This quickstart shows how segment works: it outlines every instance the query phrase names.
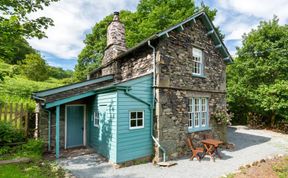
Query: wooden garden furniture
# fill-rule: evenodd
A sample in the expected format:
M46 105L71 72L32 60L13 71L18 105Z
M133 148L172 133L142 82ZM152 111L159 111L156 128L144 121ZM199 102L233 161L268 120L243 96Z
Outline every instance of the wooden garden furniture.
M190 159L192 160L196 157L198 161L200 161L200 157L199 157L198 153L203 153L204 151L204 149L200 147L197 147L195 148L191 139L189 138L188 137L186 141L187 143L187 144L190 149L192 153L192 155Z
M218 146L222 144L223 144L223 142L218 140L212 139L206 139L201 141L203 144L206 150L206 154L209 155L210 155L211 158L215 159L216 154L221 160L222 158L219 153L218 150Z

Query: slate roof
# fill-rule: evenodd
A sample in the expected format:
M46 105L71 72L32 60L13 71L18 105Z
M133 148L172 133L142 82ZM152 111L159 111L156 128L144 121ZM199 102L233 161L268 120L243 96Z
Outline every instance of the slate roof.
M214 43L214 45L221 51L219 51L223 58L225 62L230 63L234 62L224 43L221 39L216 30L211 20L205 12L206 11L198 11L200 12L196 13L190 17L183 21L175 25L155 34L146 39L139 43L135 46L129 49L123 53L119 55L113 60L102 66L94 70L90 73L90 75L108 66L116 60L122 59L122 58L135 51L144 46L148 46L148 42L151 41L151 42L159 38L163 37L167 37L171 31L178 29L183 27L184 24L188 23L197 19L200 19L203 23L212 39Z

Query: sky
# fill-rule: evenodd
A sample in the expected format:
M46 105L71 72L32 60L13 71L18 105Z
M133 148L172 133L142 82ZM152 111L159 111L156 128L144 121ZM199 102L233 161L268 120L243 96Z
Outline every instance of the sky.
M59 2L53 3L48 7L45 7L44 10L36 12L29 17L34 18L44 16L53 18L55 26L49 28L46 32L47 38L39 40L37 39L30 39L28 40L31 46L40 52L49 65L73 70L77 62L77 57L84 46L83 40L85 39L86 34L90 33L92 28L95 24L106 16L116 11L125 10L135 11L139 0L60 0ZM220 26L221 31L225 34L225 38L224 42L228 48L231 55L235 55L237 46L240 47L242 35L249 32L252 28L256 28L260 20L268 20L273 18L273 15L277 15L281 24L288 24L288 0L203 0L204 3L210 7L218 10L217 15L213 23L216 26ZM200 4L202 0L196 0L196 5Z

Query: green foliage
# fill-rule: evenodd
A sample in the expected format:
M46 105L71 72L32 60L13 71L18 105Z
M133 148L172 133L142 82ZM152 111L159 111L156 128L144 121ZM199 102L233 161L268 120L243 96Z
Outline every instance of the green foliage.
M192 15L199 9L194 7L194 1L188 0L141 0L137 7L137 11L133 12L128 11L124 10L120 12L121 22L124 23L126 31L126 43L128 48L132 47L143 40L156 33L180 22ZM79 80L85 79L86 75L92 70L100 66L103 55L104 50L106 46L106 32L108 24L110 23L113 17L111 13L111 15L107 16L102 20L100 22L96 23L92 30L92 33L86 35L86 39L84 40L85 46L81 52L78 57L78 63L75 68L75 77ZM216 10L211 10L203 4L202 7L207 13L209 17L213 20L216 14Z
M286 155L283 159L283 160L280 161L273 165L273 169L277 174L279 178L287 178L288 176L288 158Z
M216 108L216 110L215 111L211 113L211 119L215 121L216 121L217 124L222 124L226 125L231 124L231 119L232 121L233 114L228 112L227 108L226 107L224 108Z
M48 66L45 61L44 58L43 60L39 54L28 54L24 60L21 66L21 72L29 79L35 81L43 81L48 79L49 78L48 71Z
M2 59L7 63L12 64L16 64L24 59L26 54L35 53L37 52L28 44L28 43L23 37L15 38L11 38L7 39L4 43L4 41L0 35L0 45L3 41L3 45L0 46L0 58L4 58Z
M4 82L0 82L0 103L28 103L31 108L35 108L35 102L31 99L31 95L33 92L47 89L61 86L62 85L71 83L72 81L70 78L62 79L61 80L53 78L49 78L49 79L43 82L38 82L30 80L25 77L20 75L18 71L22 68L17 65L10 65L0 61L0 73L5 72Z
M37 156L41 157L43 153L44 149L44 141L42 140L37 140L32 139L28 140L28 142L20 146L20 151L17 152L18 157L19 155L24 156Z
M258 114L271 119L271 124L274 125L275 116L279 119L285 117L287 118L288 100L288 70L288 57L287 59L288 51L288 26L286 25L282 26L278 24L278 20L275 16L273 19L267 22L260 22L259 26L248 34L243 36L243 46L237 50L238 57L234 61L233 65L228 66L227 73L227 79L228 83L227 87L228 91L228 101L230 108L237 118L238 119L246 120L249 112Z
M1 165L0 168L0 177L7 178L61 178L65 177L65 171L55 163L50 161L42 160L37 160L39 161L34 161L30 163L11 164L5 165Z
M59 67L57 67L49 66L48 69L49 76L57 79L71 78L73 75L73 71L71 70L65 70Z
M39 10L43 10L44 6L49 6L51 2L55 2L59 0L44 0L30 1L6 0L2 0L0 3L0 58L3 58L7 62L11 64L16 64L17 60L22 60L26 54L33 53L36 52L32 49L24 38L36 37L40 39L46 37L44 32L48 27L53 25L53 20L49 18L45 17L33 18L35 19L28 18L28 15Z
M21 142L25 140L24 133L18 130L9 123L2 121L0 121L0 145L4 145L8 143L19 142Z

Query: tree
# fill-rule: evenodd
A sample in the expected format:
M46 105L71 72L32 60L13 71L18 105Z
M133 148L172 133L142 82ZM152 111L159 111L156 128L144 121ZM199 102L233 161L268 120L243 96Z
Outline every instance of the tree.
M49 77L54 77L52 78L60 79L69 78L73 76L73 71L71 70L65 70L60 67L48 66L48 69Z
M147 38L155 33L165 29L182 21L195 13L200 8L195 8L193 1L189 0L141 0L137 7L136 12L124 11L120 11L121 20L124 24L126 29L126 43L128 48L132 47L146 38ZM86 35L86 39L84 40L85 46L82 50L78 57L78 62L75 68L75 77L80 80L85 79L87 74L92 70L98 67L101 63L101 61L106 44L106 34L107 26L111 21L113 17L111 14L99 22L95 24L92 30L92 33ZM206 6L202 3L202 8L206 11L210 18L213 20L216 14L216 10L211 10Z
M28 79L36 81L43 81L48 79L49 78L48 71L48 66L45 61L44 58L43 60L39 54L28 54L30 55L26 55L26 57L23 61L22 65L19 67L21 67L21 71Z
M46 37L44 31L44 30L53 25L53 20L49 18L45 17L41 17L34 19L28 18L28 15L33 12L44 9L44 6L49 6L51 2L55 2L59 0L36 0L38 1L32 0L1 0L0 3L0 58L9 58L13 57L14 52L14 48L20 41L22 45L26 45L27 48L27 43L24 38L36 37L40 39Z
M258 27L250 32L248 35L244 35L242 40L243 46L237 49L238 56L235 60L233 65L229 66L227 71L228 91L228 101L231 109L236 115L244 117L249 113L256 113L269 119L271 126L274 126L276 118L288 118L288 64L288 25L283 26L279 25L277 17L275 17L268 22L262 21Z

